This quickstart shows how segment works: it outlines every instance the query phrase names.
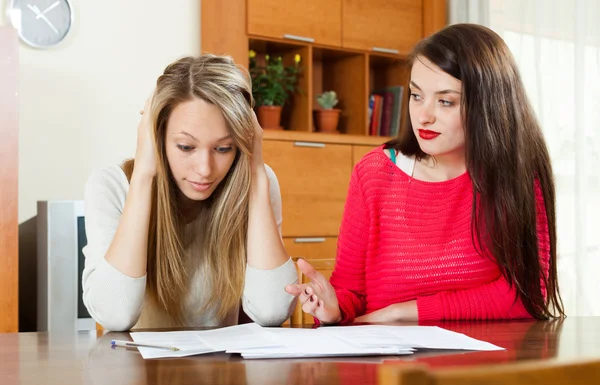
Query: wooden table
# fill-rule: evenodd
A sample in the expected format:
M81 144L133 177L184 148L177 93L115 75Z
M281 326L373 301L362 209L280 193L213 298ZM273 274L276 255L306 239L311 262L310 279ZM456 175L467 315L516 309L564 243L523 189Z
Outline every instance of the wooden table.
M414 361L425 363L434 368L453 366L463 366L539 359L565 361L594 357L600 357L600 317L570 317L562 321L543 322L527 321L492 322L441 322L427 325L436 325L502 346L507 351L489 352L419 352L415 356L339 359L305 359L247 360L225 354L216 354L186 358L154 360L144 360L135 349L111 348L110 339L130 339L127 333L86 332L69 335L58 335L47 333L0 334L0 385L23 384L83 384L87 385L106 384L243 384L256 385L283 384L377 384L377 365L409 365Z

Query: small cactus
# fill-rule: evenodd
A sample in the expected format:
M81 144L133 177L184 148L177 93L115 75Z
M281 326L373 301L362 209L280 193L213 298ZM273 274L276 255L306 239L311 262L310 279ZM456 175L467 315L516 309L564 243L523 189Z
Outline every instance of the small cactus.
M335 91L327 91L317 96L317 101L320 106L324 109L332 109L338 102L337 95Z

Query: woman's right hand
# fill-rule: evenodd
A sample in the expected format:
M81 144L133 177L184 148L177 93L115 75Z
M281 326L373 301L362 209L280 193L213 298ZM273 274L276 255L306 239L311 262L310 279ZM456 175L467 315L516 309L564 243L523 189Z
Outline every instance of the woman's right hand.
M134 167L134 175L153 178L156 174L157 171L155 151L154 130L152 118L153 114L151 110L152 102L154 95L154 90L145 103L144 109L140 111L141 117L138 127L138 133L137 144Z
M287 285L285 289L290 295L298 296L302 305L302 309L305 313L310 314L324 324L334 324L341 321L341 313L335 290L328 280L320 273L315 270L309 263L302 259L298 259L297 265L304 275L311 279L311 282L304 284L297 284Z

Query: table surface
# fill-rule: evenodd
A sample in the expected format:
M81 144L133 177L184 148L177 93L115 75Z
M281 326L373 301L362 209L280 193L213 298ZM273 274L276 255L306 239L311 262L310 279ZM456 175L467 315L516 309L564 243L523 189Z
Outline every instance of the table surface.
M30 333L0 334L0 383L4 385L15 384L170 384L247 384L251 385L290 384L376 384L378 365L409 365L413 362L425 363L433 369L486 364L497 364L538 359L558 361L571 361L588 358L600 358L600 317L569 317L563 320L537 322L529 320L484 322L438 322L419 325L435 325L504 347L506 351L484 352L460 352L436 351L418 352L411 356L322 359L290 359L244 360L238 355L214 354L172 359L144 360L136 349L110 347L110 339L130 339L128 333L83 332L68 334L59 334L42 332Z

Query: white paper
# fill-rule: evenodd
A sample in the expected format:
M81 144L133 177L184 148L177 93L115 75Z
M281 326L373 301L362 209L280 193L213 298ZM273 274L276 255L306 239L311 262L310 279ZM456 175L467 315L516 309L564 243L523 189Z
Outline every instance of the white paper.
M270 334L257 324L252 323L210 330L199 331L157 332L134 332L130 334L134 341L139 343L164 345L173 346L179 349L179 351L141 347L138 349L144 358L155 358L178 357L226 351L228 348L239 349L257 347L274 347L278 346Z
M394 335L407 341L413 346L417 348L456 350L464 350L487 351L504 350L504 349L487 342L482 341L469 337L465 335L434 326L407 326L403 327L385 326L374 326L372 327L384 328Z
M270 357L278 356L282 357L289 356L295 357L304 356L369 355L375 355L386 354L393 355L399 352L398 348L388 346L364 347L353 345L342 339L327 333L322 333L318 330L304 329L290 329L278 328L269 331L277 337L277 341L283 346L279 347L256 348L250 349L228 349L227 353L241 353L244 357L252 355L253 356L264 355Z
M210 353L214 353L213 349L207 350L203 349L193 350L186 350L174 351L162 349L149 348L143 347L139 347L138 349L144 359L165 358L173 358L191 356L205 354Z
M480 350L484 351L503 350L503 348L434 326L389 326L379 325L322 327L314 329L292 328L263 328L256 324L245 324L225 328L201 331L161 332L143 332L131 333L133 340L140 343L168 345L180 348L179 352L164 349L138 348L144 358L179 357L217 352L238 353L247 359L308 357L338 357L384 355L406 355L422 349L467 350Z
M279 346L272 334L267 332L266 329L255 323L245 324L217 329L197 332L200 339L216 351L225 351L231 349L237 349L261 347L275 347Z
M261 359L284 358L294 358L337 357L356 357L379 356L389 356L408 355L413 354L413 350L393 350L389 351L375 350L364 350L366 351L354 352L321 353L313 353L309 354L303 353L277 352L271 352L258 354L244 353L242 355L244 359Z
M176 357L181 357L216 352L213 348L205 343L192 332L186 331L178 331L176 332L135 332L130 334L134 342L149 344L157 344L177 347L180 351L175 351L164 349L149 348L143 347L137 348L145 359L153 358Z
M414 344L406 340L395 334L390 330L385 327L377 326L364 325L350 327L346 326L330 327L321 328L322 332L336 336L357 347L387 347L392 346L397 348L406 349L414 348Z

